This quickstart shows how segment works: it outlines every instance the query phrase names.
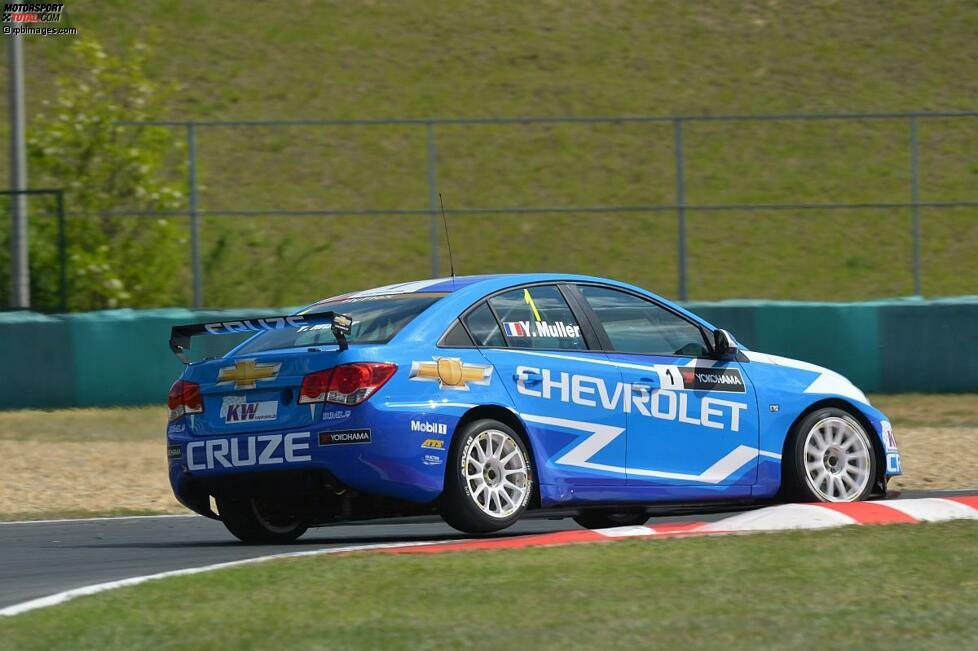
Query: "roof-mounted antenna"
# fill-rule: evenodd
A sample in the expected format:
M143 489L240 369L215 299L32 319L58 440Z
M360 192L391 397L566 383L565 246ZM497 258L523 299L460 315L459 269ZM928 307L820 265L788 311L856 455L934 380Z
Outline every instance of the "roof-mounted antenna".
M450 263L450 271L454 292L455 286L455 277L454 264L450 238L446 214L442 197L442 195L439 191L439 199L445 232Z

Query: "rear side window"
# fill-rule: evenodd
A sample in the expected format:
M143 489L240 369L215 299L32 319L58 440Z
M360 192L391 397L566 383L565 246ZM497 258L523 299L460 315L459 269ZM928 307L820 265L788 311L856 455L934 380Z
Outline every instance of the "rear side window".
M702 331L699 327L653 302L628 293L604 287L580 286L579 289L595 313L609 338L615 351L627 353L703 357L708 354Z
M460 321L456 320L438 345L445 347L470 347L474 344Z
M464 318L465 324L478 346L501 347L505 346L505 341L501 335L497 321L486 303L482 303L476 308L469 312Z
M346 338L350 344L377 344L386 343L419 314L443 297L445 293L427 293L361 297L318 304L303 314L312 314L332 311L351 316L353 320L350 335ZM237 353L245 355L275 349L329 345L337 343L328 324L314 324L316 325L265 332L248 341Z
M555 286L546 285L518 289L492 297L489 302L502 324L504 334L510 347L550 349L586 349L579 325L563 297Z

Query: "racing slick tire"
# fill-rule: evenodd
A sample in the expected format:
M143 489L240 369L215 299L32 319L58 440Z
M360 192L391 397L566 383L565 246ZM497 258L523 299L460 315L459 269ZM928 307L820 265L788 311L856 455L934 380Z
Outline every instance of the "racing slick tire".
M308 525L307 521L286 503L262 498L217 498L218 513L229 532L243 542L249 544L279 544L293 542L306 532Z
M441 499L440 512L443 519L451 526L466 533L481 534L501 530L515 523L527 507L533 490L533 473L530 454L520 435L504 423L490 419L481 419L464 425L455 435L450 451L444 492Z
M582 527L589 529L599 529L626 526L638 526L643 525L649 520L649 515L642 512L631 512L596 510L585 510L574 516L573 520Z
M799 421L789 436L782 465L783 496L789 500L804 502L851 502L863 500L870 496L875 486L879 471L879 458L873 437L853 415L842 409L830 407L816 410Z

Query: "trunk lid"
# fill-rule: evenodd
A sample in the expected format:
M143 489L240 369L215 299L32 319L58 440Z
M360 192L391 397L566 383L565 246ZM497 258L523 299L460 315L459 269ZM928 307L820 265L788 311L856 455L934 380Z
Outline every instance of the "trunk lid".
M316 405L298 404L299 391L305 375L336 366L340 352L335 349L312 353L306 348L265 351L248 355L207 360L190 365L183 379L199 384L204 404L204 413L193 417L191 429L194 434L212 435L309 427L314 421Z

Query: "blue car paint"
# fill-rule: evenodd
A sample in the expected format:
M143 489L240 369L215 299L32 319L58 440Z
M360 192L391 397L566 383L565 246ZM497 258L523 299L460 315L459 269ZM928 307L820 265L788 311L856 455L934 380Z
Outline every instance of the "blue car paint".
M899 453L886 434L886 417L868 404L864 396L841 376L815 366L751 352L741 346L747 361L720 362L676 356L633 355L582 350L554 351L495 348L440 348L436 343L460 314L490 294L534 283L597 283L634 292L664 305L712 332L715 326L677 305L643 289L617 281L580 275L522 274L439 279L374 290L378 294L409 291L450 292L410 322L385 345L353 345L341 352L334 348L266 351L246 356L260 364L281 364L277 378L251 390L233 391L217 386L218 375L246 342L219 359L190 364L180 378L201 384L205 413L180 417L168 425L167 442L180 453L170 458L170 479L177 498L192 509L201 510L186 494L189 480L245 472L313 467L326 469L349 487L367 493L420 503L431 502L442 493L453 431L469 410L490 407L509 412L521 420L532 450L542 506L638 501L690 501L772 497L781 485L781 456L788 431L803 412L826 400L840 401L858 411L873 428L885 453L887 475L900 474ZM330 403L298 406L283 403L305 374L347 363L369 361L395 363L398 368L392 378L364 403L350 407ZM735 393L668 388L669 369L725 369L742 377L744 391ZM436 380L411 376L414 365L434 362L441 357L456 358L471 368L490 368L488 382L467 384L465 388L446 387ZM248 402L279 400L281 416L264 423L228 424L215 417L227 393L243 395ZM360 432L370 430L370 442L318 444L321 432ZM551 373L549 399L520 374L527 368ZM648 396L626 396L642 378L652 383ZM625 387L614 404L610 398L618 386ZM274 444L263 465L257 459Z

